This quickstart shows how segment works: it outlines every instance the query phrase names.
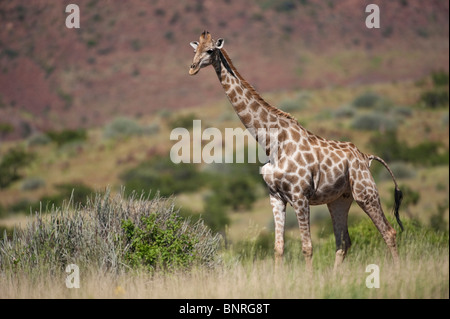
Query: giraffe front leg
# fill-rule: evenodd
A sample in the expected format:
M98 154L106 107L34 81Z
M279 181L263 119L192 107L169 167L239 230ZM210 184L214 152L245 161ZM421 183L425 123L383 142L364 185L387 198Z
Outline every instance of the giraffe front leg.
M308 200L304 197L293 202L293 207L295 210L300 230L301 234L302 246L302 250L306 263L307 270L312 273L312 261L313 251L311 238L310 227L310 212Z
M275 261L276 267L281 265L283 260L284 250L284 234L285 226L286 206L286 202L281 199L277 194L270 194L270 201L273 211L275 230L275 248L274 246L275 254Z

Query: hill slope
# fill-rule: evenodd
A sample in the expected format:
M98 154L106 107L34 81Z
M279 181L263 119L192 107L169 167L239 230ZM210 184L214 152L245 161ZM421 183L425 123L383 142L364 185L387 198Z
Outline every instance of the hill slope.
M369 1L380 5L381 29L367 29L365 7L369 3L355 0L325 1L314 0L250 1L225 0L221 1L111 1L77 0L81 14L81 29L69 29L65 27L65 7L72 1L31 1L13 0L0 2L0 123L6 123L13 128L3 138L24 137L37 130L96 126L119 114L138 115L148 114L154 110L184 108L215 100L223 95L213 71L207 69L195 78L189 77L187 71L193 55L188 43L196 38L206 28L216 37L225 37L225 45L241 73L260 91L271 91L377 82L419 78L436 69L448 70L449 1Z

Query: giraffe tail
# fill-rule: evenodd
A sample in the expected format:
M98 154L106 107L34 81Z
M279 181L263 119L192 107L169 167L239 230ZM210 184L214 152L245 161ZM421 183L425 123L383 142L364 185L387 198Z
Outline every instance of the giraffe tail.
M377 156L372 155L368 155L369 163L369 167L372 160L375 160L381 163L388 171L392 177L393 180L395 185L394 199L395 203L393 209L394 215L402 231L404 230L404 228L399 216L399 209L403 198L403 194L401 190L399 188L396 180L394 175L392 171L384 160Z

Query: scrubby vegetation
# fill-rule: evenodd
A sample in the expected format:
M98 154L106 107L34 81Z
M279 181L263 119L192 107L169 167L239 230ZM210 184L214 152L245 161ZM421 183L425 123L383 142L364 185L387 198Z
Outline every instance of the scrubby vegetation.
M0 243L0 272L12 276L23 272L32 276L49 272L55 274L61 273L68 264L76 264L81 267L107 270L117 274L135 268L144 267L153 269L186 267L194 265L212 267L218 263L217 253L221 236L213 234L200 220L194 223L180 217L171 200L160 198L149 199L133 196L126 200L121 193L112 197L108 189L105 194L97 194L91 197L83 204L74 205L73 198L61 206L54 206L48 211L38 211L24 229L17 229L9 236L5 236Z
M34 154L25 150L20 147L10 149L10 150L0 158L0 189L8 187L11 183L21 178L21 173L19 172L30 164L34 158Z
M83 206L75 207L71 204L52 210L49 215L37 214L23 230L16 230L10 238L4 237L0 244L0 297L92 297L205 298L242 297L251 298L449 298L448 247L448 231L435 230L412 220L404 219L405 231L398 233L398 244L401 264L399 268L393 265L382 238L368 218L353 224L349 229L352 247L346 259L337 272L332 272L335 254L334 235L329 234L314 245L314 273L306 272L299 238L287 236L285 262L280 268L274 270L273 255L273 232L248 233L243 240L220 247L220 237L214 234L200 221L193 223L180 217L175 209L172 201L160 198L150 200L135 197L126 201L122 195L112 196L107 194L98 194ZM68 263L80 266L81 276L80 289L69 289L64 287L65 267ZM367 271L365 267L370 264L380 268L380 289L371 289L366 286Z

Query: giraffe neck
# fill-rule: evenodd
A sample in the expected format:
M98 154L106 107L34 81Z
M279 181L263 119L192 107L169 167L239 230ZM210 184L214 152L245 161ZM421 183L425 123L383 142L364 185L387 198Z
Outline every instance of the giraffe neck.
M263 129L268 135L271 129L281 129L279 121L280 116L293 120L290 115L268 104L256 91L239 73L233 65L228 55L224 49L217 50L213 65L220 82L229 100L243 124L259 142L257 133L259 129ZM266 145L266 153L270 152ZM268 140L266 135L266 141Z

